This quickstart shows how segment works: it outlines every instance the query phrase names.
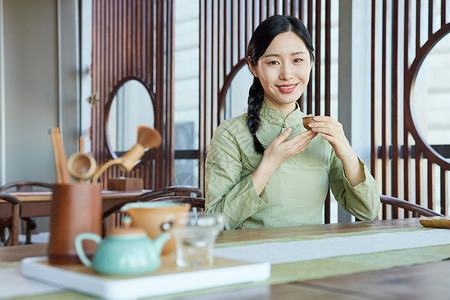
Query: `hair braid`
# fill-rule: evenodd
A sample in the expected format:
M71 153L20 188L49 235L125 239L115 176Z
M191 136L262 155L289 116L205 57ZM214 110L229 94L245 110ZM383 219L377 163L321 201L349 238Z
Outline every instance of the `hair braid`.
M259 127L260 123L260 110L262 106L264 96L264 92L259 79L255 77L252 85L249 90L248 105L248 109L247 113L249 130L253 137L255 150L259 154L263 154L265 149L257 138L256 133Z

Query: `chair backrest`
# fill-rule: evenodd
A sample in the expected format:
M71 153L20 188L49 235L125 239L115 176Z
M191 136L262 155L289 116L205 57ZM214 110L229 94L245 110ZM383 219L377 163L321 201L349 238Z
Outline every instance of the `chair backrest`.
M5 185L0 187L0 191L6 191L10 190L21 192L28 191L32 191L36 189L36 188L47 189L52 189L53 185L50 183L35 181L16 181L5 184Z
M53 186L51 183L36 181L14 181L6 184L0 187L0 191L5 192L5 191L12 192L16 191L17 192L28 192L44 190L52 190ZM31 231L37 228L36 222L31 218L21 218L24 223L22 229L26 234L26 244L31 244Z
M166 202L184 204L190 204L191 208L191 210L200 211L204 211L205 207L205 198L201 197L189 196L167 196L165 197L161 197L153 199L148 202Z
M135 198L135 202L141 202L150 201L157 198L167 196L185 196L202 197L203 195L202 191L198 188L193 186L185 185L178 186L170 186L166 187L156 190L145 193Z
M0 238L1 242L7 246L14 246L19 244L18 238L19 234L19 223L21 211L21 202L15 197L9 194L4 192L0 192L0 199L7 202L11 204L11 212L10 217L6 218L0 218ZM5 229L7 228L10 230L8 239L6 239L5 234Z
M402 209L406 212L411 212L413 217L425 216L426 217L441 216L445 216L425 207L416 204L411 202L394 197L384 195L380 195L380 202L384 205L390 205L394 209L398 208ZM393 212L393 218L399 218ZM387 216L384 215L381 217L386 220Z
M191 198L202 197L203 193L199 188L193 186L185 185L181 185L179 186L171 186L165 187L160 189L147 192L141 195L134 198L132 202L144 202L151 201L165 197L175 197L182 196ZM111 227L121 225L121 221L124 214L120 212L120 208L131 201L127 200L117 204L105 211L104 210L102 221L103 231L103 235L105 235L107 231L107 227ZM191 207L194 207L194 205L200 205L201 201L197 201L193 199L192 202ZM204 201L203 203L203 209L204 207ZM202 208L198 208L199 210Z

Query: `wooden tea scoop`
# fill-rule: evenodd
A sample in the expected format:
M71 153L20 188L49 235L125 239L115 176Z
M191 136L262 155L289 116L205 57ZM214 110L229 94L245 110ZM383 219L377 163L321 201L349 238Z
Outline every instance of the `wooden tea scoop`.
M161 144L162 140L160 133L156 130L152 128L145 126L141 125L138 127L137 138L137 143L127 152L123 156L113 160L108 161L100 167L95 173L92 179L92 183L96 183L98 179L105 170L109 167L113 165L118 165L119 169L123 172L127 173L131 171L136 163L145 153L146 149L150 149L158 147Z
M68 160L68 170L70 174L75 178L81 181L86 180L90 180L94 174L97 168L96 160L91 154L87 153L79 153L79 152L71 155Z
M95 158L90 154L84 154L84 138L80 135L79 142L79 149L78 153L75 153L70 156L68 162L68 168L70 175L82 182L85 180L90 180L94 174L96 170L97 166Z
M60 183L66 184L71 182L70 175L68 171L67 161L63 144L61 136L60 129L58 128L53 128L51 131L51 138L55 161L57 178L57 182Z
M450 229L450 219L443 219L435 218L437 219L431 218L429 219L420 219L419 221L422 226L427 227L443 228L447 228Z

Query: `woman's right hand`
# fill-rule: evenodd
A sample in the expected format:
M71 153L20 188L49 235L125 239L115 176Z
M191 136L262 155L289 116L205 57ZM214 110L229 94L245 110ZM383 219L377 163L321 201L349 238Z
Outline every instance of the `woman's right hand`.
M274 165L275 169L279 167L283 163L295 155L301 153L308 146L311 140L318 134L309 130L305 131L295 136L286 142L286 140L292 132L292 128L289 127L273 140L265 150L263 157L263 159Z
M287 141L286 140L292 132L292 128L289 127L273 140L265 150L263 155L263 159L253 173L252 177L256 191L260 194L268 180L276 169L283 163L295 155L304 151L311 141L318 133L308 130L297 135Z

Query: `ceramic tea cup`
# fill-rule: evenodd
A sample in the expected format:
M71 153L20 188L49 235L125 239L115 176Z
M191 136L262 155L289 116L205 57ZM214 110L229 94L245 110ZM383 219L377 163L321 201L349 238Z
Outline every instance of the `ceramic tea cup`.
M308 117L303 117L303 124L304 128L308 129L306 130L311 130L311 128L307 125L314 122L313 118L315 117L313 116L306 116Z

